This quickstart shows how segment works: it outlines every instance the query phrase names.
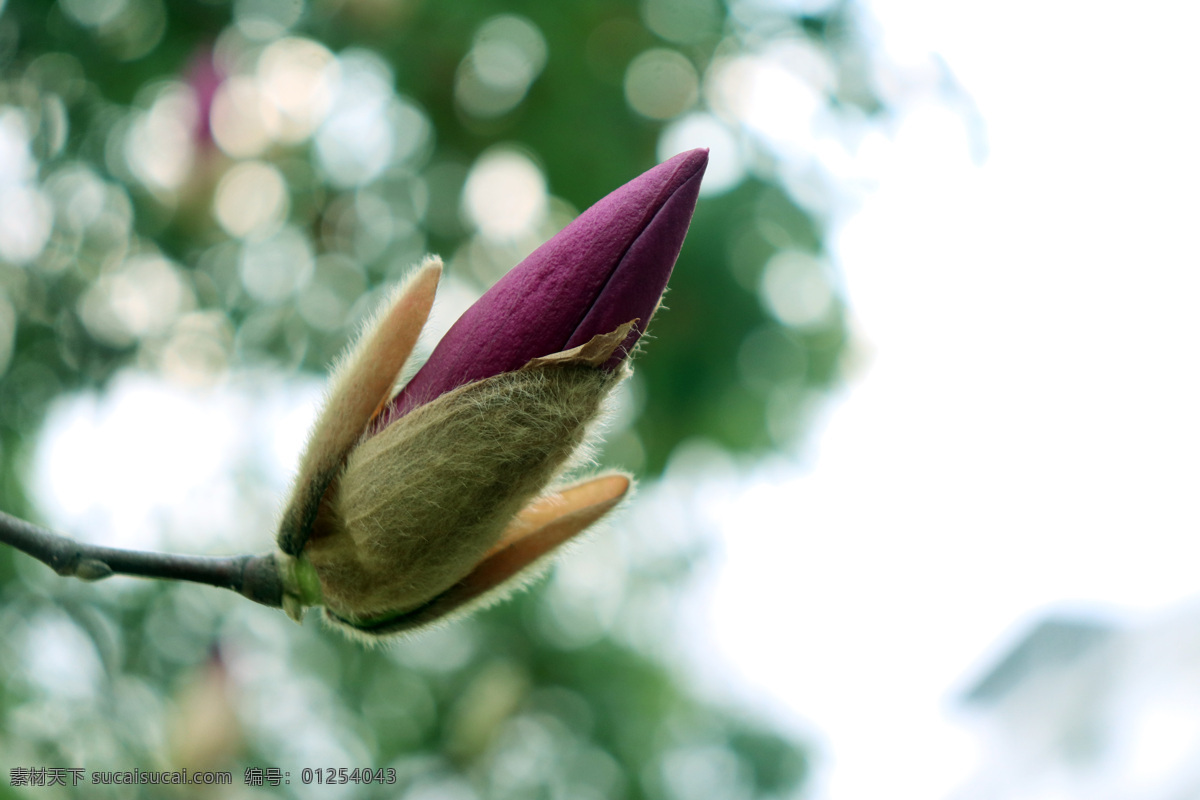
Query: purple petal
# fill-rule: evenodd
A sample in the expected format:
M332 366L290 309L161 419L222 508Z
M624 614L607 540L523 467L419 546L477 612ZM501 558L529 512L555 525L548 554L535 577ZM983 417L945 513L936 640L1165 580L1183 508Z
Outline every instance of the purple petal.
M575 347L636 318L640 322L607 367L616 367L645 329L663 293L689 225L708 158L707 149L697 149L673 157L606 196L511 270L458 319L439 343L429 359L392 402L380 421L383 425L461 385L522 367L527 361Z

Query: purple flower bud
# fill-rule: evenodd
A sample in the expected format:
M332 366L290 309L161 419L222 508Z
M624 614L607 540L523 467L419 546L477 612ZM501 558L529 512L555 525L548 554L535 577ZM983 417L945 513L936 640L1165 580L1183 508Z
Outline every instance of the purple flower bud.
M669 160L607 196L506 275L455 323L420 371L394 399L389 393L428 315L442 267L432 258L387 303L337 368L327 404L315 426L278 534L285 609L298 618L303 606L323 605L326 619L356 636L372 637L415 629L497 598L527 578L537 563L616 507L632 485L629 476L611 472L569 486L562 479L602 411L605 396L630 372L622 363L655 312L690 224L708 151L694 150Z
M397 396L379 421L382 426L460 385L518 369L531 360L581 345L630 321L638 320L634 330L605 366L612 370L628 355L658 306L688 229L708 159L708 149L696 149L671 158L604 197L510 271L461 316L441 340L427 362Z

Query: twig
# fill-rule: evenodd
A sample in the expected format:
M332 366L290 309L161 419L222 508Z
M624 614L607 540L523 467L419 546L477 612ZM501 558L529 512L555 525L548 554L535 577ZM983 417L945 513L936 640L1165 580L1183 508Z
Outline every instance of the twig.
M186 556L111 548L81 543L0 511L0 542L8 544L48 565L59 575L93 581L119 574L142 577L194 582L230 589L258 603L277 608L282 607L283 585L276 560L272 554L223 557Z

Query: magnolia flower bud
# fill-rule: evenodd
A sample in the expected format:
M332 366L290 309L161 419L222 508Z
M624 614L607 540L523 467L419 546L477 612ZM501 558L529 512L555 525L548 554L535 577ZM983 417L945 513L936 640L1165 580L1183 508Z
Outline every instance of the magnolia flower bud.
M707 151L692 151L670 160L608 196L522 262L455 323L423 367L393 399L390 393L429 313L442 266L431 258L404 284L336 369L327 403L315 426L278 533L286 609L295 617L305 605L322 605L328 621L357 634L375 635L412 630L504 594L555 548L590 526L620 502L632 483L626 475L612 473L549 490L581 451L611 389L629 373L625 358L656 308L685 235L707 159Z

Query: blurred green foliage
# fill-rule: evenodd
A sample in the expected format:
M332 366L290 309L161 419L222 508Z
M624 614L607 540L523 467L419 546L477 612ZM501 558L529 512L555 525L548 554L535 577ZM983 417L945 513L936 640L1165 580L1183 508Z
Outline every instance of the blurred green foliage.
M725 131L738 163L727 187L702 197L665 304L638 365L632 426L616 432L607 458L654 477L682 441L702 436L736 452L761 453L803 434L803 410L836 378L846 339L842 304L822 263L822 220L779 175L780 155L715 99L720 65L786 41L816 64L813 93L831 115L876 113L849 7L837 2L805 16L778 4L707 0L422 3L415 0L210 0L10 0L0 4L0 402L0 508L33 516L23 472L50 401L132 367L195 385L248 366L321 373L346 342L381 287L429 251L442 253L459 285L479 291L582 209L671 153L661 149L683 120L701 118ZM388 651L364 651L312 626L301 629L196 587L68 584L0 549L0 669L0 765L235 769L266 764L292 770L291 796L309 796L295 774L302 766L397 767L402 786L349 789L339 796L705 798L787 796L806 775L805 751L784 734L695 696L655 652L610 629L584 642L555 640L539 622L552 600L544 586L466 623ZM525 228L496 236L464 197L464 187L494 153L509 153L546 187ZM624 586L626 617L650 614L634 600L679 583L694 552L632 567ZM764 302L770 270L783 287L819 284L829 301L816 309ZM53 682L55 658L78 661ZM3 776L0 797L19 796Z

